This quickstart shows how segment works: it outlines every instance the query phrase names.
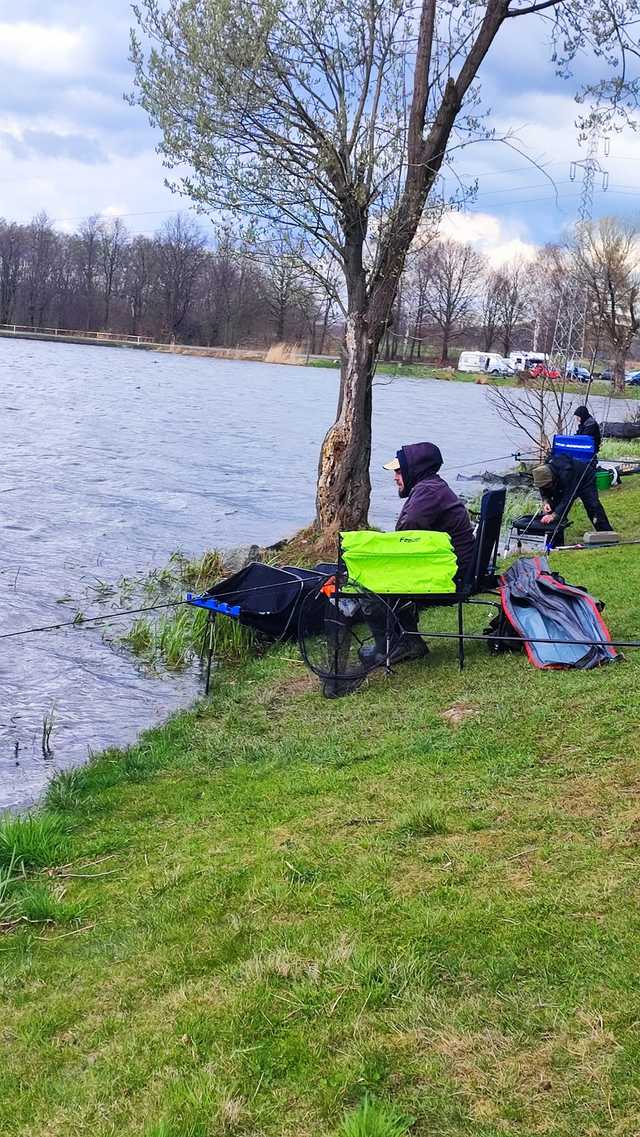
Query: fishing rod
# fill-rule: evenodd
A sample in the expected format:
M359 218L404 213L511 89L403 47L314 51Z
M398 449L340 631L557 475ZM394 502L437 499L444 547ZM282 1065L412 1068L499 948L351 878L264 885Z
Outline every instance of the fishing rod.
M143 607L136 609L118 610L90 617L81 616L72 620L48 625L30 627L6 633L0 633L0 640L37 633L55 631L71 627L82 628L85 624L152 612L181 606L202 607L206 606L193 604L196 598L192 593L187 593L187 599ZM246 595L257 592L263 593L275 589L296 588L301 591L304 582L298 578L290 581L279 581L275 583L240 589L235 589L231 592L222 594L215 599L223 599L225 595ZM324 578L327 574L318 573L317 575Z
M189 603L183 600L129 610L120 610L91 617L77 617L72 620L44 626L37 626L0 634L0 640L37 633L48 632L71 627L79 628L89 623L145 613L170 608L174 608Z
M630 539L626 540L591 543L584 542L560 546L555 546L545 551L552 553L562 551L590 550L616 548L621 546L640 545L640 539Z
M617 641L611 640L582 640L535 637L514 635L513 636L476 634L472 633L440 632L430 632L421 630L417 632L405 632L406 636L418 636L422 638L428 638L479 641L484 643L503 642L509 642L522 645L526 643L535 644L552 644L594 647L640 648L640 640Z
M455 471L479 465L485 462L492 462L504 460L508 458L512 458L518 461L527 460L534 457L517 451L502 455L475 460L458 466L449 466L445 463L445 467L447 471Z
M640 640L615 640L607 639L591 640L565 639L535 636L494 634L490 633L445 632L420 630L416 632L403 631L403 636L410 638L438 639L478 641L490 645L496 642L512 643L517 645L532 644L550 644L608 648L629 648L636 649L640 648ZM339 627L343 626L337 621L330 621Z

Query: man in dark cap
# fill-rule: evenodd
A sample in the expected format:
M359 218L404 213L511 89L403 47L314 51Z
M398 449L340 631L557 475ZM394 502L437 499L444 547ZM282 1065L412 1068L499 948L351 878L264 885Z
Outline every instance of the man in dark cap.
M612 527L598 496L595 476L596 468L595 459L588 462L581 461L567 454L563 453L548 457L546 462L533 470L533 481L543 500L543 514L540 520L542 524L551 526L566 519L573 500L580 499L596 531L611 531Z
M577 425L576 434L588 436L594 440L595 452L597 454L600 448L601 442L601 433L600 426L586 406L582 405L575 408L574 415L577 421Z
M402 446L397 452L395 458L384 464L384 468L393 472L399 496L405 500L396 524L396 530L427 530L449 533L458 563L457 579L462 579L473 555L474 537L471 522L464 504L439 475L443 460L440 449L433 443L426 442ZM408 601L396 608L396 617L401 630L390 653L390 662L421 657L427 653L427 647L418 634L418 612L415 604ZM372 601L367 607L366 613L368 622L374 635L375 644L361 649L361 658L372 666L380 666L387 659L386 627L387 609Z

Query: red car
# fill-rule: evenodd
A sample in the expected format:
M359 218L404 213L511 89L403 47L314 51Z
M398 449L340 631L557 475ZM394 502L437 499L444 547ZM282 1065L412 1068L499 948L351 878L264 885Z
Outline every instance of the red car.
M553 380L557 380L561 378L561 372L556 368L550 367L544 364L539 363L529 370L530 377L537 378L545 378Z

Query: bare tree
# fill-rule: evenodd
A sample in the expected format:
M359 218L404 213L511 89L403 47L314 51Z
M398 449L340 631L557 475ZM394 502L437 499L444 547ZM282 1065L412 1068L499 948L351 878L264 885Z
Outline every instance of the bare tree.
M52 300L54 287L54 275L59 252L59 241L45 212L37 214L26 230L23 282L23 300L28 322L31 327L41 326L45 323L46 315Z
M528 377L522 387L516 389L487 387L486 393L500 418L509 425L517 427L530 440L537 458L542 459L549 451L554 433L566 433L570 412L564 397L564 386L544 377L533 379Z
M111 310L111 305L114 291L121 283L120 276L123 266L125 250L129 240L129 234L121 218L116 216L111 221L101 223L99 234L99 252L101 267L103 290L104 309L103 324L105 329L109 329Z
M159 280L163 298L166 324L169 336L176 336L184 323L192 303L197 282L204 263L205 239L194 220L185 215L180 214L165 223L160 233L159 260Z
M407 333L409 344L408 358L411 363L415 357L420 358L423 338L423 325L427 311L426 300L428 281L428 267L425 256L418 256L407 261L403 275L403 293L406 305Z
M266 299L274 321L274 333L276 341L281 342L285 337L285 328L287 317L301 301L304 284L301 278L301 250L288 233L283 233L270 242L261 246L258 253L259 261L267 282Z
M490 271L485 273L480 300L481 325L483 336L483 350L489 353L492 349L498 332L499 295L498 290L499 278L497 272Z
M468 319L477 296L479 281L482 271L482 258L470 245L448 240L436 244L425 256L425 270L427 274L427 282L425 300L427 310L442 333L441 359L443 364L448 362L449 342L462 330L459 326Z
M159 256L157 242L144 236L137 236L131 243L128 250L124 275L123 290L129 311L131 334L139 335L151 302L158 291Z
M624 391L626 358L635 335L640 329L640 230L637 225L626 224L618 219L609 217L587 226L578 236L576 252L577 268L586 284L595 322L600 325L614 352L614 388L620 391Z
M525 262L518 260L504 266L496 275L497 318L502 338L503 354L507 357L511 350L514 331L522 321L528 309L530 301L530 267Z
M13 322L15 303L22 272L25 241L24 231L19 225L7 223L0 218L0 324L7 324Z
M84 325L86 330L93 330L97 321L96 310L96 288L99 266L99 247L101 228L100 217L93 215L84 221L74 242L78 272L81 279L84 293Z
M482 5L431 0L258 0L227 0L223 5L204 0L142 0L133 8L145 42L131 36L138 101L163 133L161 148L166 164L193 170L175 185L205 209L252 217L264 224L297 229L311 248L321 245L341 266L345 283L345 322L337 416L321 447L316 503L318 523L322 529L360 526L366 521L370 496L371 390L376 354L391 314L404 261L428 203L433 202L438 177L449 151L466 140L489 136L478 111L475 81L504 24L512 20L542 17L548 21L554 57L562 74L586 40L597 41L598 54L614 67L636 48L633 16L639 0L627 0L624 9L605 0L570 5L558 0L490 0ZM631 84L624 77L598 93L622 99Z
M536 350L548 354L552 352L556 324L570 267L567 262L567 250L556 244L548 244L540 250L529 268L531 314L537 328L537 341Z

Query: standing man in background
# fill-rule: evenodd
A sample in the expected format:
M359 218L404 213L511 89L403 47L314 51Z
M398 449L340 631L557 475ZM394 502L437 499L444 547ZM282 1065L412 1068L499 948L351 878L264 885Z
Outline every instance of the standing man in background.
M601 433L600 426L586 406L582 405L576 408L574 412L574 416L577 421L577 428L575 432L578 435L585 435L591 437L594 441L596 455L600 449L601 441Z

